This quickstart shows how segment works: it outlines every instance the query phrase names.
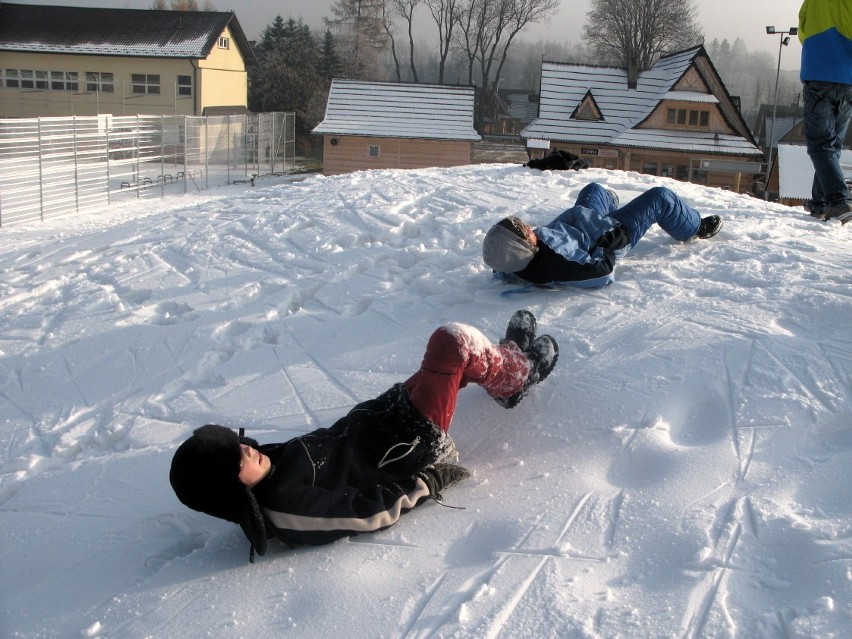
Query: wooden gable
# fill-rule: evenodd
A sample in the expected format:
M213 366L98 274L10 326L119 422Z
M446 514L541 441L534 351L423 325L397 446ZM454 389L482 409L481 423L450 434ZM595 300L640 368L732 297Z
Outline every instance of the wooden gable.
M688 91L702 93L713 93L704 79L698 72L695 66L691 66L675 84L671 89L675 91Z
M571 114L570 118L575 120L596 121L606 121L591 91L589 89L578 105Z

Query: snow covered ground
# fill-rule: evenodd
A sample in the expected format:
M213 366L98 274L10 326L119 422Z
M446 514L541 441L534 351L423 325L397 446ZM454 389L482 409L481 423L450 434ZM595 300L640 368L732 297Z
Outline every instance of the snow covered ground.
M281 178L117 207L88 218L0 231L0 633L4 637L382 637L547 638L849 637L852 632L852 254L852 225L815 222L802 211L704 187L618 171L539 172L514 165L480 165L448 169L368 172L291 182ZM167 476L173 450L196 427L210 421L240 427L262 442L279 441L332 422L360 400L373 397L417 369L428 334L446 321L469 322L497 340L515 309L529 307L560 344L561 359L554 373L513 411L504 410L476 386L462 390L452 432L472 478L445 492L446 502L463 510L424 504L387 531L316 548L288 550L273 541L268 554L249 565L249 547L237 526L188 510L172 494ZM540 225L565 208L590 179L604 183L625 202L657 183L669 185L705 214L721 214L726 226L713 240L678 243L655 227L619 267L617 283L603 290L540 291L509 296L480 260L482 233L500 216L518 212Z

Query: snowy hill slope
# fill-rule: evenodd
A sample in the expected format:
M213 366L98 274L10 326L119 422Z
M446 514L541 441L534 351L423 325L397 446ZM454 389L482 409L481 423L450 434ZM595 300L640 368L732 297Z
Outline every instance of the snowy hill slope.
M637 174L596 170L550 174L507 164L446 169L368 172L229 188L111 210L97 217L0 232L0 635L10 637L584 637L848 637L852 623L852 321L850 226L813 221L804 212L717 190ZM511 412L502 409L477 386L462 390L452 432L472 478L445 493L446 502L463 510L424 505L386 531L318 548L287 550L276 543L253 565L239 527L185 509L172 494L167 477L172 452L195 427L211 422L244 427L261 442L279 441L332 422L358 401L373 397L417 369L428 334L445 321L469 322L497 340L513 310L529 307L560 344L561 360L552 376ZM669 185L705 214L722 214L726 227L713 240L677 243L655 227L619 267L616 285L597 291L570 290L506 296L480 259L480 240L491 223L511 212L543 224L567 206L590 179L615 189L624 203L657 183Z

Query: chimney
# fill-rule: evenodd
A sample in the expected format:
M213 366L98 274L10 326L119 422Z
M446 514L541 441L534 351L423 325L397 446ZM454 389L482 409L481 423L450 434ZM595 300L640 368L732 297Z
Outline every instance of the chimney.
M627 73L628 74L627 83L628 89L637 89L638 73L638 62L635 58L631 58L628 62L628 66Z

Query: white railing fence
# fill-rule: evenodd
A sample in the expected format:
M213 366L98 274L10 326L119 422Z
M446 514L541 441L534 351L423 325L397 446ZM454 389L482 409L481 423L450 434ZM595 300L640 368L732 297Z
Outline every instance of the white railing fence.
M0 119L0 227L29 223L102 208L115 203L200 190L232 183L252 181L255 176L287 173L294 167L295 145L295 119L293 113L275 112L245 115L215 116L109 116L20 119Z

